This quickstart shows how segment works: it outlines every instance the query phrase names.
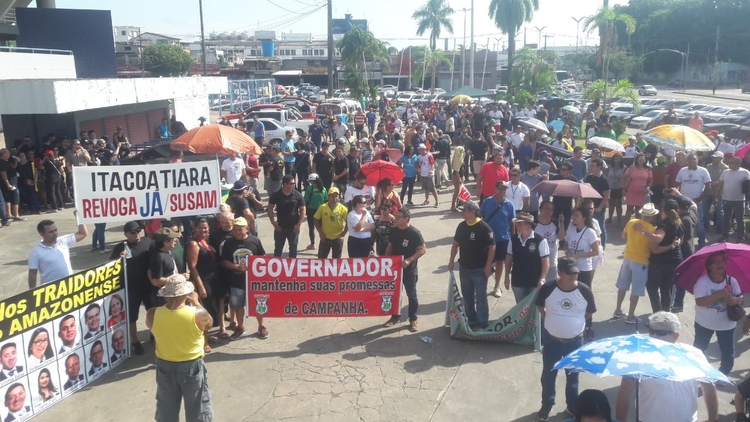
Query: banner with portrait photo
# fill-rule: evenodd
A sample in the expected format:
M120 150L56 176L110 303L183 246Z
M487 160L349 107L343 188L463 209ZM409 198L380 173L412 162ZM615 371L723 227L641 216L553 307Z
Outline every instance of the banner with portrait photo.
M0 302L0 393L4 398L0 411L0 421L18 421L27 420L82 388L130 356L126 310L125 272L124 260L116 260L74 274L68 277L35 288Z
M73 168L73 178L78 224L84 224L131 221L136 220L159 219L217 213L221 202L221 186L218 160L185 163L121 166L93 166Z
M248 316L273 317L338 317L389 316L399 312L402 276L402 257L390 256L338 259L316 259L284 258L248 255L244 259L248 269L246 286Z
M449 276L449 284L445 322L450 328L450 335L454 338L481 341L492 341L507 342L524 345L533 346L536 351L541 350L541 316L538 309L535 305L536 292L527 296L499 318L490 321L485 329L472 330L465 312L462 297L453 272Z

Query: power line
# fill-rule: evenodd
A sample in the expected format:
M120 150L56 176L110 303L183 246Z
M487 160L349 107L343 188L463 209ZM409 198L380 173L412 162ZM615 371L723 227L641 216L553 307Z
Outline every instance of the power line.
M301 11L296 11L285 8L277 4L270 0L267 0L270 4L287 12L296 14L301 15L307 14L305 12Z

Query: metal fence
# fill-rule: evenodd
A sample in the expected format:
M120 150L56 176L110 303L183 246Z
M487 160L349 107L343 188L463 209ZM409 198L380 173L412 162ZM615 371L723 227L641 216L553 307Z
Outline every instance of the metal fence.
M268 102L272 101L276 95L276 83L274 79L245 79L241 80L228 80L228 94L217 97L212 99L212 109L218 109L221 115L225 112L234 113L239 112L257 103Z

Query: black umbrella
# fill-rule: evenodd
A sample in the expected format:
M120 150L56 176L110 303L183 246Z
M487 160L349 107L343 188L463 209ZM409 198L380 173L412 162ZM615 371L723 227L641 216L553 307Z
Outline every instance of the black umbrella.
M549 100L548 100L545 105L546 109L555 108L561 108L567 105L571 104L571 101L565 99L559 98L554 98Z

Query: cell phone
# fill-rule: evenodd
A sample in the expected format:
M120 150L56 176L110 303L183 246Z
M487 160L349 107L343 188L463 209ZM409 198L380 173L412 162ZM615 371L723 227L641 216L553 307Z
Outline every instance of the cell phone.
M672 193L672 189L664 189L663 192L664 195L671 195Z

